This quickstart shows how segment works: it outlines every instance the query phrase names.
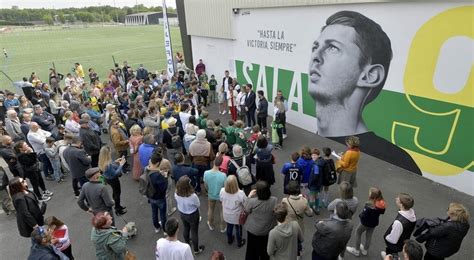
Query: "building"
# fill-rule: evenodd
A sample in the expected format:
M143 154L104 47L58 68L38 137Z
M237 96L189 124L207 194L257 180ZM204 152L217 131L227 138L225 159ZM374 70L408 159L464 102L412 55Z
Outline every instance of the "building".
M162 12L145 12L143 13L138 13L127 15L126 14L125 21L125 25L141 25L162 24L163 14ZM168 14L168 18L170 25L176 25L178 24L177 20L177 14L170 13L166 13Z
M356 12L378 24L389 39L393 56L388 67L378 66L377 84L371 85L362 82L369 74L361 76L362 81L354 83L354 89L368 93L360 107L352 109L359 112L358 120L366 125L365 131L370 131L409 157L424 177L474 196L474 140L471 136L474 131L474 110L472 66L473 49L471 40L474 36L472 29L472 15L474 8L471 1L428 1L332 0L225 0L177 0L177 10L179 14L184 53L188 67L192 67L203 58L208 75L214 74L221 83L225 69L242 84L252 83L254 91L263 90L268 100L273 100L278 89L282 91L288 102L287 122L319 134L316 100L321 97L315 89L321 76L315 72L310 72L310 63L314 66L314 51L313 43L319 38L328 18L345 10ZM329 49L335 53L342 53L343 46L333 46ZM273 108L271 104L268 112L271 116ZM404 168L403 164L392 163Z

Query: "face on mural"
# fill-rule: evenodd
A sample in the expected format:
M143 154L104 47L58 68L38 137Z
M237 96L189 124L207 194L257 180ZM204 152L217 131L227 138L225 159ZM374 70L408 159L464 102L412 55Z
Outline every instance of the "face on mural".
M336 24L338 25L331 25L325 28L317 39L313 44L311 58L309 68L309 92L316 101L322 103L343 102L345 98L349 96L356 87L357 83L362 71L359 65L359 59L361 55L361 51L355 43L357 33L352 27Z

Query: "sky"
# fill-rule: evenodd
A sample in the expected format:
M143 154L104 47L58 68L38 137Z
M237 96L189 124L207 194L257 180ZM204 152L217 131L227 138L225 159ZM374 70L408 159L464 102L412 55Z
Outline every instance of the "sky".
M162 6L162 0L58 0L0 0L0 8L6 8L8 9L15 5L22 9L25 8L41 8L56 9L72 7L83 7L94 6L107 5L114 6L114 1L116 7L122 7L127 6L131 7L138 3L138 4L142 4L147 7L154 6ZM175 0L166 0L166 6L176 8Z

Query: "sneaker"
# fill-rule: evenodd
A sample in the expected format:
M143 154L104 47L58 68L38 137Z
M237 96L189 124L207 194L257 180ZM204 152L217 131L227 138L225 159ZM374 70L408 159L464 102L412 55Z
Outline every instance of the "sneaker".
M50 200L52 198L45 195L42 196L42 197L38 199L40 202L46 202Z
M226 114L227 112L225 109L222 113L222 115Z
M214 229L215 228L211 225L209 221L207 221L207 224L210 230L213 231Z
M287 135L285 134L283 134L283 139L286 139L287 137Z
M161 230L161 228L155 228L155 232L156 234L160 232Z
M383 260L387 255L385 251L381 251L381 256Z
M240 243L237 244L238 248L240 248L245 245L246 241L246 239L242 239Z
M250 127L245 127L244 130L247 131L251 129Z
M43 191L43 194L47 196L51 197L54 193L48 190L44 190L46 191Z
M225 233L226 231L226 227L225 227L219 231L222 233Z
M319 208L314 209L313 207L313 211L315 215L320 215L320 211Z
M231 238L227 240L227 242L230 246L234 241L234 236L231 237Z
M203 221L202 220L202 216L199 217L199 222Z
M79 195L75 195L75 199L78 199L79 197Z
M358 257L359 255L360 257L360 251L353 247L346 247L346 251L353 255Z
M367 256L368 252L365 248L363 244L360 244L360 251L362 255Z
M338 258L338 260L344 260L344 258L339 255Z
M119 210L117 210L115 211L118 216L119 216L123 215L127 213L127 210L121 209Z
M201 245L201 247L200 245L198 251L194 251L194 255L198 255L202 253L204 251L205 247L206 246Z
M167 215L170 216L176 212L176 207L173 207Z
M280 145L276 144L275 143L274 148L277 150L282 150L282 147Z

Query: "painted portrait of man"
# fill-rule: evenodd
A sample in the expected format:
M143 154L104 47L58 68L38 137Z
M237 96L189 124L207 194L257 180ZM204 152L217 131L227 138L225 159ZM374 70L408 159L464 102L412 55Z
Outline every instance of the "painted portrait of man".
M415 173L422 174L415 162L405 150L378 136L367 128L362 116L364 108L379 95L386 81L392 57L391 41L380 25L360 13L351 11L340 11L329 17L319 36L313 44L309 68L309 93L316 102L317 131L319 135L339 142L344 144L346 136L358 136L361 142L361 151L375 157Z

